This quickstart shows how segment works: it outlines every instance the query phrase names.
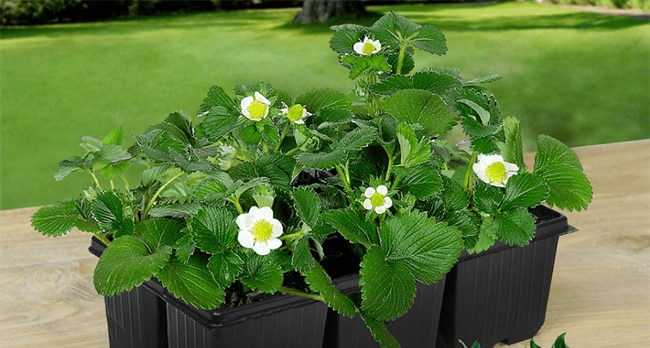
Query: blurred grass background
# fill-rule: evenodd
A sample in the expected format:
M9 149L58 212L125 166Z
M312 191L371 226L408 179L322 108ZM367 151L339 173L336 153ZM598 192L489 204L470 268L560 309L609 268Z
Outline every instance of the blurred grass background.
M91 181L80 173L58 183L53 178L59 161L84 152L77 144L84 134L100 138L116 127L122 127L130 142L149 125L162 120L168 113L181 109L191 113L196 111L210 86L219 85L230 92L236 84L262 80L295 96L313 88L326 87L347 91L353 87L345 69L338 65L336 54L329 49L330 24L295 25L290 22L299 9L247 10L144 18L92 23L3 28L0 38L0 210L46 204L75 195ZM581 12L563 7L527 2L474 4L371 6L367 9L379 14L394 10L419 23L431 23L446 34L449 51L444 57L417 55L418 68L437 66L460 68L464 77L475 77L496 73L504 78L489 85L499 99L504 115L520 117L525 134L525 148L534 151L536 134L548 134L574 146L642 139L650 137L650 23L638 19ZM370 25L374 18L358 20L359 24Z

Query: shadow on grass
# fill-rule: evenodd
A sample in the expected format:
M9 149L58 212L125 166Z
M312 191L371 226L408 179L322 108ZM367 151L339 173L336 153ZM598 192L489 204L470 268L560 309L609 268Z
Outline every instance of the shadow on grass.
M297 24L290 22L300 8L293 9L225 11L219 12L132 18L102 22L65 24L3 28L0 40L4 41L18 38L33 37L58 37L79 34L96 36L109 35L127 35L142 32L173 29L189 31L202 28L216 28L233 31L245 29L258 30L263 23L280 23L270 28L277 30L301 31L306 34L317 34L330 33L332 25L351 23L370 26L384 13L370 11L368 15L360 18L338 17L327 23ZM542 14L526 13L531 11L522 11L525 15L515 16L498 16L486 18L474 18L462 15L452 16L441 14L442 9L447 14L454 10L465 11L479 11L483 9L495 12L499 12L499 3L481 4L441 4L382 6L376 8L380 11L404 12L407 17L417 23L434 25L445 31L500 31L546 29L569 29L614 30L649 24L648 21L636 18L583 12L577 12L562 14Z
M421 24L431 24L443 30L460 31L498 31L548 29L575 29L608 30L624 29L641 25L647 25L648 21L637 18L577 11L572 13L560 14L537 14L531 13L518 16L495 16L488 19L474 18L467 16L451 16L441 13L443 9L447 14L451 10L464 10L477 11L483 8L496 13L501 3L484 3L482 4L435 4L402 6L384 7L387 11L404 12L407 17L414 22ZM290 23L281 24L275 29L288 30L301 30L308 33L320 33L329 31L332 25L351 23L370 26L384 13L369 12L368 16L361 18L336 18L331 22L324 24L318 23L305 25Z

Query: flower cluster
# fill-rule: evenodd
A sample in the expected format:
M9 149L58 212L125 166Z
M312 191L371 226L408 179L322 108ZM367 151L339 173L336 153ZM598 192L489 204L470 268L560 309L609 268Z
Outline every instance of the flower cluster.
M445 36L431 24L419 25L391 12L371 26L351 25L335 26L330 45L356 85L352 94L318 87L294 98L267 83L255 82L237 86L232 94L215 85L209 90L195 117L176 111L138 136L134 145L122 146L123 134L119 128L102 139L84 138L86 154L61 161L56 177L58 181L78 171L90 174L93 185L77 198L42 207L32 218L33 226L45 235L61 236L74 227L92 233L107 246L96 267L94 283L99 294L114 295L156 277L172 294L199 308L218 308L234 293L244 299L257 293L282 293L320 299L342 315L352 317L359 314L376 328L405 314L413 302L417 282L428 284L438 281L453 266L462 250L480 252L498 241L525 246L535 235L535 221L527 209L543 203L570 210L587 208L592 191L574 152L552 137L539 136L534 169L530 172L523 161L520 126L516 118L502 118L495 96L482 86L494 77L463 79L456 70L431 68L414 71L416 50L440 56L446 52ZM343 294L330 278L332 261L342 257L360 262L335 274L358 272L361 296ZM444 134L455 127L464 130L468 147L449 144ZM141 170L138 185L132 188L125 175L128 169Z

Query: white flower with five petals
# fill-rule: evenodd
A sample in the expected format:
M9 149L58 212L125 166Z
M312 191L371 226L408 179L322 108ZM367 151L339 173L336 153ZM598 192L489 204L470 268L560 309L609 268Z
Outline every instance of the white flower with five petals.
M366 198L363 203L363 207L368 210L373 210L378 214L382 214L388 209L392 206L392 199L387 196L388 190L385 185L380 185L375 188L369 187L365 190L364 195Z
M280 110L282 114L288 118L291 123L298 124L305 124L304 119L312 114L308 112L306 108L300 104L296 104L290 107L286 106Z
M358 42L353 45L353 50L357 53L361 55L370 55L378 53L381 49L381 43L379 40L375 40L369 39L366 35L363 40Z
M242 114L247 118L253 121L259 121L266 117L267 117L271 103L269 100L260 93L256 91L253 96L248 96L242 99L240 105Z
M271 208L267 207L259 208L253 205L247 213L241 214L236 219L236 223L240 230L238 234L238 240L241 245L246 248L252 248L258 255L265 255L269 254L271 250L279 248L283 243L277 238L283 234L283 228L279 220L273 218L273 212Z
M496 187L504 187L510 177L518 173L519 168L516 164L505 162L502 156L497 154L489 155L479 154L477 158L477 162L473 164L472 169L479 178L482 181Z

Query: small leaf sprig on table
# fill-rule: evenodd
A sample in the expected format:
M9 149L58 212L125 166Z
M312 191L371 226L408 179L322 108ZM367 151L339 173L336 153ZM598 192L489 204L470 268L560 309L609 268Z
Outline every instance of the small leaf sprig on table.
M128 290L155 277L174 295L195 306L206 309L239 305L261 293L283 293L323 301L343 316L360 315L377 341L384 347L399 346L384 324L405 314L413 304L417 282L428 284L438 281L451 269L463 249L477 253L500 241L513 245L526 245L535 235L535 220L527 209L543 203L569 210L585 209L592 198L591 187L574 152L559 141L547 136L538 137L538 151L533 172L528 172L523 160L520 126L516 118L502 118L495 96L480 84L499 78L495 75L469 80L461 78L457 69L427 68L415 72L415 50L440 55L447 51L444 35L435 26L416 24L396 13L386 14L370 27L351 24L335 26L330 45L357 85L350 94L319 87L294 98L267 83L257 82L236 86L233 97L218 85L210 89L194 118L179 110L148 129L130 147L124 147L122 130L117 129L102 139L84 138L82 144L87 153L62 161L55 177L58 181L75 172L86 172L92 179L92 186L75 198L43 207L33 215L32 225L44 235L61 236L74 228L91 233L107 246L94 271L94 285L100 294L109 296ZM345 295L335 286L325 261L331 257L327 242L334 237L344 240L357 263L344 272L359 274L360 296ZM460 126L468 138L468 146L452 145L442 139L451 128ZM133 187L126 178L126 172L138 172L139 182Z

